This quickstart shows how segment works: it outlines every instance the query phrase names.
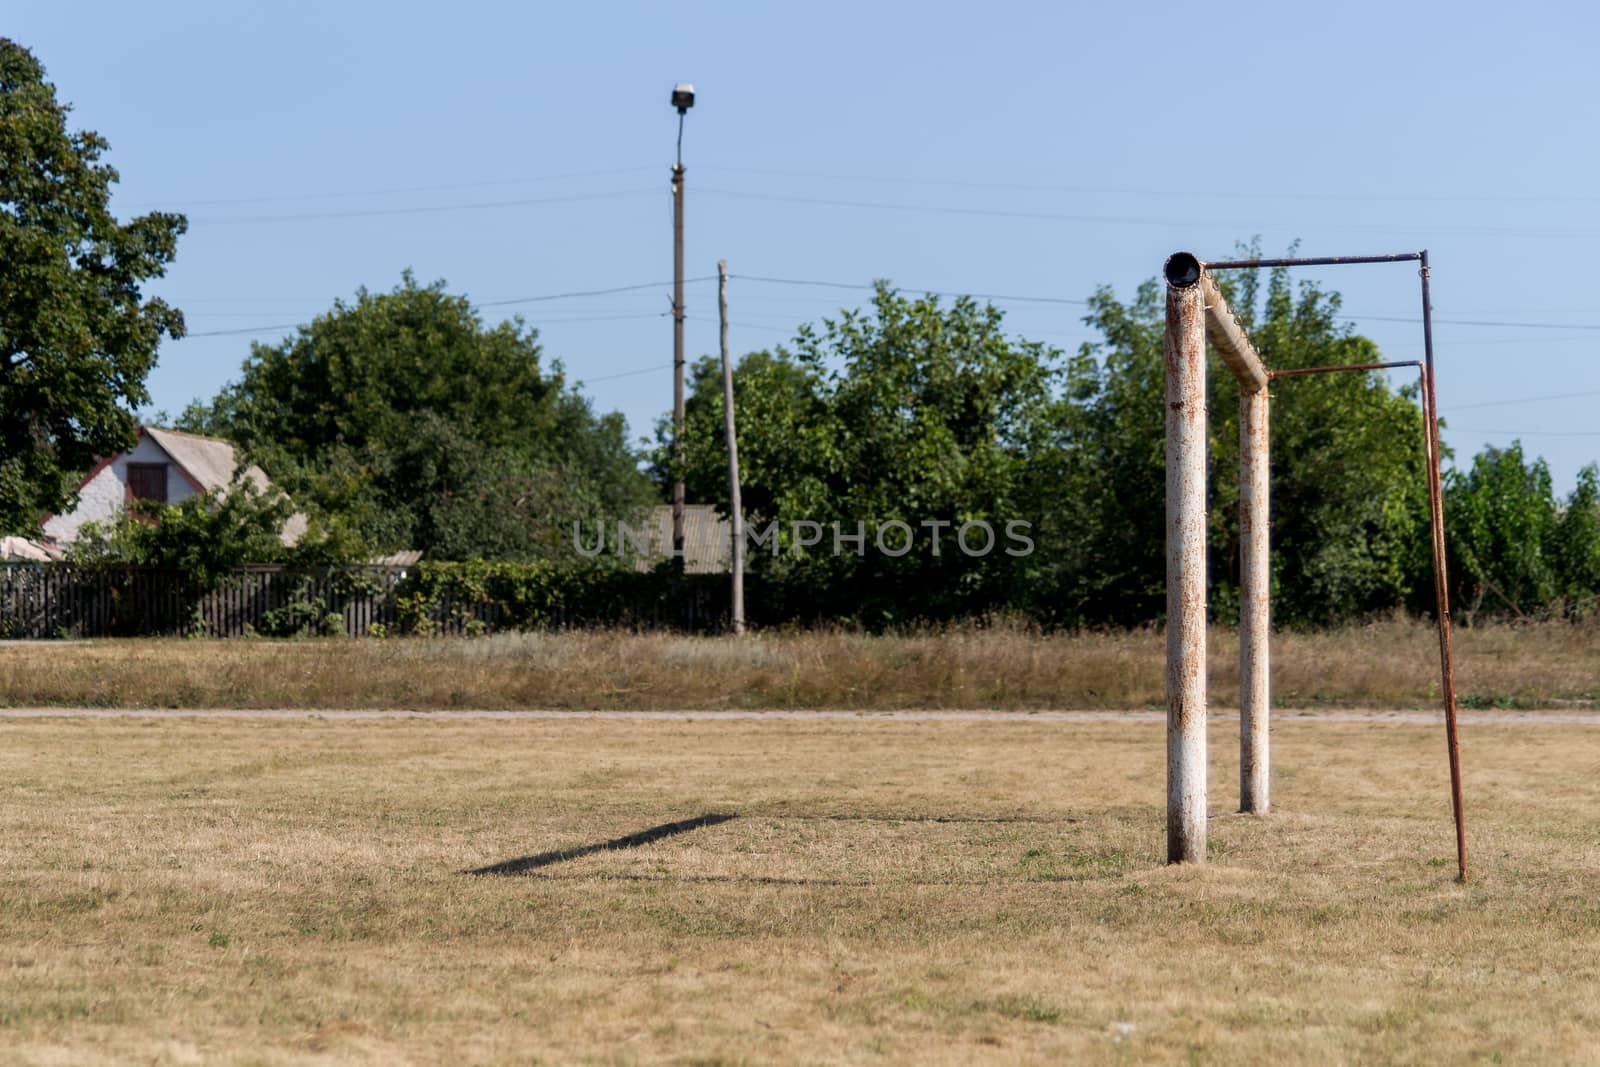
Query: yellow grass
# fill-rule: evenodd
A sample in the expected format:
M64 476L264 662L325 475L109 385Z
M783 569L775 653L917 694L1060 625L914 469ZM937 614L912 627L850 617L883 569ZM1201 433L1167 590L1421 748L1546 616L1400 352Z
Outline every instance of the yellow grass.
M0 645L0 705L79 705L143 707L490 708L1012 708L1151 708L1164 706L1163 635L1158 631L1043 635L1015 626L886 637L837 632L763 633L744 640L610 631L503 635L476 640L172 641L43 642ZM1328 632L1277 634L1273 645L1273 692L1278 706L1421 707L1438 703L1438 639L1422 622L1400 620ZM1464 706L1528 707L1600 700L1600 626L1557 624L1458 630L1458 683ZM1221 707L1237 703L1237 638L1220 628L1211 639L1211 697Z
M1213 733L1212 862L1203 870L1162 865L1163 727L1158 723L819 721L252 721L57 719L0 722L0 1060L25 1063L655 1062L1550 1063L1600 1059L1599 779L1593 726L1474 725L1464 745L1476 877L1455 885L1441 736L1434 726L1284 720L1276 732L1276 814L1264 819L1231 814L1236 749L1226 725ZM711 811L737 818L630 850L601 852L513 877L469 877L462 868L599 841Z

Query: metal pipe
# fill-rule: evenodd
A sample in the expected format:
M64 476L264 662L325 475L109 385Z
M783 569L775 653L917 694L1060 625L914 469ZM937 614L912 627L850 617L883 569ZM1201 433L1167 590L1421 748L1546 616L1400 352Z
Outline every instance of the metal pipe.
M676 468L672 490L672 536L674 565L681 575L684 565L684 528L685 490L681 469L685 423L684 270L684 185L685 169L679 160L672 171L674 268L673 298L672 302L674 358L673 443L673 457ZM682 120L680 114L680 145Z
M1205 306L1206 332L1213 345L1238 379L1242 391L1251 393L1265 391L1268 377L1264 364L1245 331L1239 324L1212 277L1207 272L1201 272L1200 283Z
M1234 260L1208 262L1203 265L1206 270L1338 265L1369 264L1415 261L1425 258L1425 253L1401 253L1372 256L1345 256Z
M1465 835L1454 672L1443 512L1440 448L1431 321L1430 277L1428 254L1425 249L1419 256L1426 370L1424 374L1424 411L1428 444L1429 497L1438 629L1448 754L1458 859L1458 879L1465 882L1468 870Z
M1384 362L1339 365L1305 368L1275 369L1267 371L1269 379L1328 373L1352 371L1366 371L1412 367L1422 370L1425 366L1421 360Z
M1164 351L1166 388L1167 705L1167 841L1169 862L1204 862L1206 853L1206 473L1205 317L1199 260L1187 253L1178 253L1167 260L1166 327Z
M1425 251L1374 256L1285 258L1218 261L1201 265L1193 257L1182 254L1198 271L1309 266L1418 262L1421 285L1425 360L1420 364L1431 539L1444 706L1458 862L1458 880L1466 881L1467 867L1452 641L1442 497L1442 476L1431 315L1429 252ZM1269 379L1341 371L1361 371L1420 365L1416 361L1391 362L1269 371ZM1168 325L1170 345L1172 266L1176 256L1168 261L1169 301Z
M744 529L742 511L729 331L727 288L728 274L725 260L718 260L720 343L724 397L724 419L729 468L729 491L731 530L731 626L735 635L745 632L744 594Z
M1240 392L1240 465L1239 484L1241 552L1240 603L1240 812L1264 815L1270 811L1270 706L1269 667L1270 645L1269 394L1267 390Z

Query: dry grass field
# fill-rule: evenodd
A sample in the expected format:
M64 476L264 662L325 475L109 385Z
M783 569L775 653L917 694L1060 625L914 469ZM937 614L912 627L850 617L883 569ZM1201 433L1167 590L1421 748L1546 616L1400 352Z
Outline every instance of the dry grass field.
M23 1063L674 1062L1550 1063L1600 1060L1599 749L1594 725L1468 724L1464 744L1474 878L1456 885L1441 734L1437 726L1286 718L1275 732L1277 814L1236 816L1234 726L1213 730L1211 862L1201 869L1162 865L1163 728L1160 723L817 721L230 721L63 718L0 720L0 1061ZM582 852L583 847L707 813L734 817L630 849ZM462 874L469 868L564 849L561 856L512 876Z
M743 640L605 631L502 635L472 640L136 641L0 643L0 705L23 706L622 709L827 708L1119 709L1164 707L1164 639L1160 630L1044 635L1013 625L896 636L830 632L761 633ZM1430 707L1438 702L1437 637L1428 625L1408 619L1331 631L1274 635L1273 694L1280 707ZM1525 708L1600 701L1600 625L1551 624L1457 629L1458 688L1463 706ZM1211 695L1219 707L1237 704L1237 637L1219 628L1211 636Z

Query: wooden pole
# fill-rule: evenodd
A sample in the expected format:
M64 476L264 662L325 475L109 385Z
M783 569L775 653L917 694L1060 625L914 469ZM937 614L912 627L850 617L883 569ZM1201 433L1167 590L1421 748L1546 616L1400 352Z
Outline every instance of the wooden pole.
M744 569L744 537L730 345L727 291L727 268L725 260L718 260L720 341L724 396L724 417L729 469L729 492L731 527L732 630L736 635L745 631L743 575Z

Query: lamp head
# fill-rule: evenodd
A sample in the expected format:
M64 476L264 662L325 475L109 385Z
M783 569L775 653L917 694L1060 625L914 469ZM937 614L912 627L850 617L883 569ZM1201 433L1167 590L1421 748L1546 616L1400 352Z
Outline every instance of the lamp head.
M671 95L671 102L681 116L694 105L695 91L692 83L677 83L674 88Z

